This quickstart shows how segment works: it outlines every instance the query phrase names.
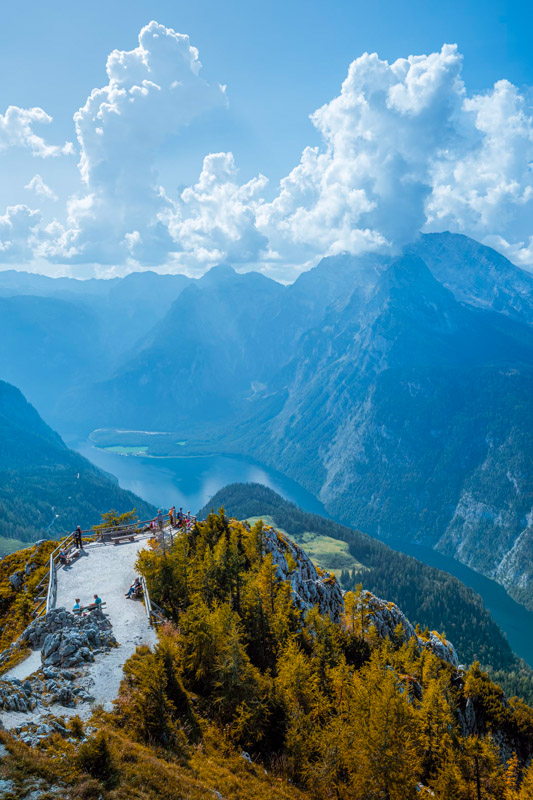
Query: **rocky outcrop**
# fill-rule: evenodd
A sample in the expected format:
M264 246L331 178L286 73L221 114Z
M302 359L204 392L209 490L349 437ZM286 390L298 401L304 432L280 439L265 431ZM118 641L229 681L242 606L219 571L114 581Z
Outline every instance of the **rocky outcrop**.
M53 670L46 668L38 671L29 678L23 681L13 678L0 681L0 708L7 712L33 712L38 709L57 703L65 707L73 707L77 700L83 701L92 699L87 692L76 687L73 682L75 676L67 671Z
M107 651L117 644L109 622L103 614L95 612L86 617L76 616L62 608L58 608L32 622L15 643L2 654L3 659L17 650L29 646L33 649L41 649L42 667L25 681L9 678L0 681L0 708L6 711L29 712L57 703L66 707L72 707L79 701L88 701L93 699L85 689L76 685L75 680L79 675L77 670L85 664L94 661L95 654Z
M24 580L24 572L20 570L17 570L9 576L9 582L12 588L17 591L22 587Z
M270 526L265 526L265 551L272 554L277 577L290 583L296 604L304 611L318 605L320 613L328 614L335 622L339 620L344 610L343 593L333 575L315 566L307 555L304 550L279 531ZM435 631L430 632L427 638L419 636L405 615L395 604L381 599L366 590L360 594L359 603L368 627L373 625L380 637L393 639L401 626L404 642L415 639L419 648L427 649L454 667L458 667L458 659L454 646Z
M320 612L329 615L334 621L338 621L344 606L342 592L334 576L324 570L318 570L307 555L305 551L280 532L269 526L265 526L265 551L272 554L277 577L290 583L296 604L303 610L308 610L317 605Z
M41 658L43 665L50 666L72 667L94 660L94 653L103 651L117 644L108 619L100 612L96 611L87 616L76 616L62 608L52 610L47 616L34 621L20 637L34 649L41 647Z
M33 650L41 649L41 657L43 665L61 667L70 667L94 660L94 653L105 651L117 644L108 619L100 612L93 612L88 616L77 616L69 612L64 608L58 608L33 621L25 630L16 641L0 654L0 667L10 661L16 653L29 647Z
M380 599L367 590L362 590L357 608L362 613L366 626L374 626L380 637L393 639L396 635L401 625L403 639L406 643L412 639L416 640L419 647L431 651L438 657L455 667L458 667L458 658L453 644L436 632L431 630L427 638L418 635L414 628L405 615L394 603Z

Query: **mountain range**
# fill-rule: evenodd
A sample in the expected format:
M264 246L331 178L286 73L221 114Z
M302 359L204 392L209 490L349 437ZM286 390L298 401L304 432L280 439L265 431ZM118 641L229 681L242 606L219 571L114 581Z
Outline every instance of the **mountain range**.
M228 264L214 268L199 280L145 273L107 281L54 280L22 273L0 273L0 301L10 306L10 344L0 351L0 373L16 382L59 431L87 434L94 428L172 431L173 437L149 436L149 452L171 454L178 433L181 455L212 451L241 454L278 469L314 493L337 520L388 541L401 540L427 544L500 581L515 598L533 608L533 488L531 423L533 378L533 276L494 251L464 236L446 233L425 235L398 256L330 256L286 287L257 273L237 274ZM61 318L70 335L61 340Z

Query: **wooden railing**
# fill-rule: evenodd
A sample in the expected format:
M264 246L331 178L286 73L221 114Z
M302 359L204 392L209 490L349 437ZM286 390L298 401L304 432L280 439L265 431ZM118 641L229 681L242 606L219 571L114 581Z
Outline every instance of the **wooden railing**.
M55 607L57 588L57 575L56 566L52 555L50 556L49 577L48 588L46 602L46 608L45 613L47 614Z
M67 550L74 542L72 534L68 534L60 543L50 555L49 566L48 571L35 589L34 600L35 605L34 612L34 616L40 616L49 612L53 608L55 604L57 585L57 567L59 560L59 553L61 549Z

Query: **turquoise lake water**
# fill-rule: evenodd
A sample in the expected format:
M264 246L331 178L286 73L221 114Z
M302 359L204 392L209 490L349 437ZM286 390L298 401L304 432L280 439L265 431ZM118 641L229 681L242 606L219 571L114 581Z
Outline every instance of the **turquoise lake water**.
M175 505L195 513L221 488L233 482L253 482L263 484L307 511L328 516L323 506L314 496L299 485L276 471L237 457L216 456L161 458L122 455L95 447L88 439L81 442L70 442L71 446L96 465L117 477L122 488L132 491L156 506L168 508Z

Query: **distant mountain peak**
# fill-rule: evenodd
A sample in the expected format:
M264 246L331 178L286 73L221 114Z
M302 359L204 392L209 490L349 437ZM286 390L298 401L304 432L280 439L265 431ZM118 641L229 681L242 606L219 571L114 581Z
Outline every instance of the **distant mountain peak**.
M234 278L237 274L235 270L231 265L225 263L211 267L202 277L199 282L203 285L213 285Z

